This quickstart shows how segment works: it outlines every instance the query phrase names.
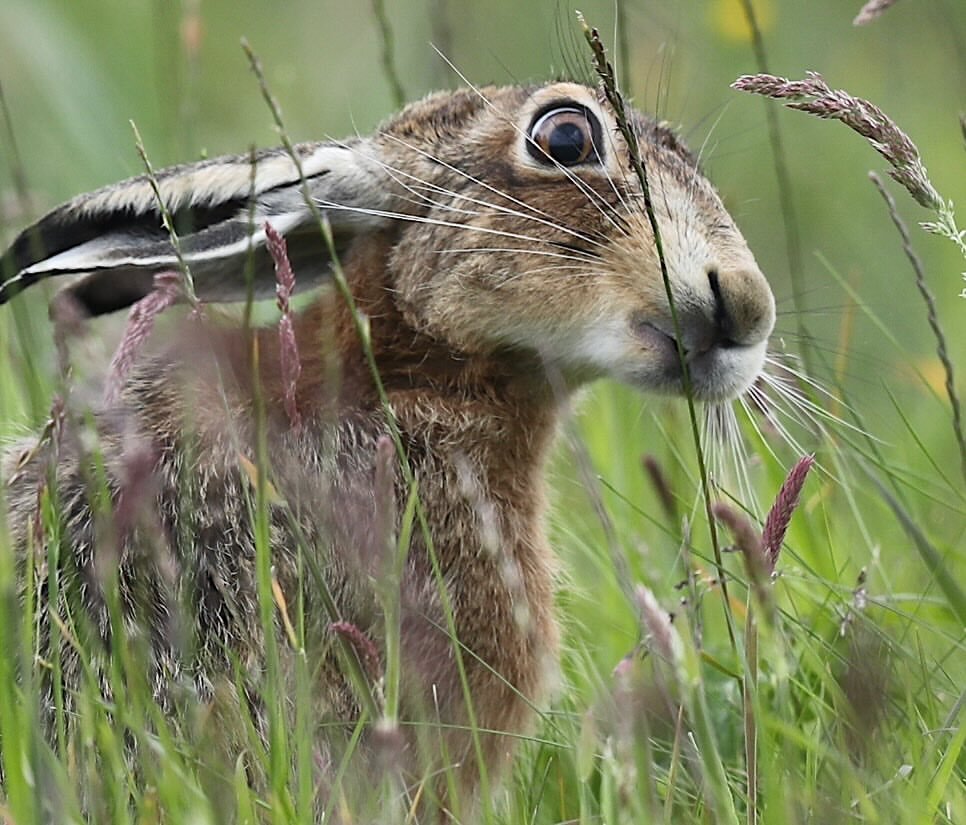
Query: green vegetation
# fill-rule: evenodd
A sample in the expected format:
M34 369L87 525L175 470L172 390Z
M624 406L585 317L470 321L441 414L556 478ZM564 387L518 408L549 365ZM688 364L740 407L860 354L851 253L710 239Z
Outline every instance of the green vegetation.
M764 822L966 823L966 652L966 490L943 370L920 292L885 204L866 174L885 163L845 127L779 108L776 115L787 172L787 190L778 190L765 101L730 89L737 76L761 71L740 0L627 1L620 4L620 84L637 105L678 125L729 205L780 299L773 371L812 407L797 408L766 386L768 417L752 406L737 412L744 443L706 444L714 487L732 511L762 522L790 469L807 452L816 456L771 580L728 552L725 602L705 512L687 408L609 384L593 387L568 420L552 470L554 541L561 559L560 611L566 634L561 687L538 732L525 741L488 819L500 823ZM394 82L411 98L459 79L426 43L431 40L472 83L511 82L569 72L591 77L591 56L569 9L553 0L523 6L510 0L385 3L382 18L360 3L146 2L6 0L0 8L0 76L5 106L0 143L0 239L6 240L31 217L76 193L142 171L129 121L135 121L153 166L280 142L238 40L245 35L259 55L293 140L365 132L394 109ZM48 743L38 734L38 673L61 662L35 662L34 581L20 598L9 538L0 530L0 820L13 823L94 822L216 823L235 810L238 822L312 823L320 805L340 810L338 793L319 799L311 781L312 745L303 721L311 689L309 669L296 664L292 727L274 715L265 751L249 718L234 720L250 751L250 765L213 765L206 759L221 723L190 707L172 721L152 705L137 645L116 644L110 706L99 699L93 673L76 701L82 720L68 740L62 727ZM966 79L966 7L959 1L902 0L867 27L852 28L859 0L755 0L769 72L797 79L818 70L829 84L875 102L912 137L942 197L966 203L965 147L959 119ZM0 435L9 440L43 427L62 388L42 290L0 309ZM936 218L888 182L921 258L962 396L966 371L966 310L960 249L915 224ZM87 400L89 383L107 363L122 321L109 319L72 345L74 401ZM609 43L616 4L602 0L580 8ZM261 558L259 589L266 623L275 608L269 558ZM49 554L56 554L56 500L40 501ZM298 605L290 605L293 640L299 638ZM255 470L262 508L271 493ZM718 540L726 550L732 534L718 525ZM55 556L31 569L56 570ZM379 821L405 822L397 810ZM675 614L670 630L659 608ZM267 684L280 679L273 661Z

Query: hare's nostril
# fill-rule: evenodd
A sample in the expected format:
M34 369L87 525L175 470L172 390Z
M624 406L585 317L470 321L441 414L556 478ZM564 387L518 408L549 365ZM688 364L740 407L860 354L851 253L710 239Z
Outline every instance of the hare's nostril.
M718 270L710 267L707 274L714 302L713 314L714 336L714 345L724 348L738 346L738 342L732 337L733 321L728 312L721 289Z

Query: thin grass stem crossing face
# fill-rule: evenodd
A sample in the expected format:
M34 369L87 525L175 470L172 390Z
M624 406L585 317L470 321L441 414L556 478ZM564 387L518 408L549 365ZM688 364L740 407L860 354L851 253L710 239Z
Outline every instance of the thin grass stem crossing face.
M34 447L12 478L8 495L15 542L23 559L33 542L37 492L50 478L64 509L64 547L72 577L42 613L42 646L58 647L64 666L42 680L48 707L68 706L85 673L85 657L109 669L111 643L129 636L145 639L152 697L173 714L187 689L222 719L231 707L245 706L257 735L272 740L292 707L273 707L266 684L284 693L310 679L310 717L318 724L323 783L334 780L330 768L360 749L359 763L374 771L388 742L403 756L392 764L401 780L432 787L422 804L444 807L454 788L470 799L503 774L514 738L529 731L554 682L560 634L554 610L554 558L546 536L543 471L566 394L585 382L608 376L645 391L682 395L681 351L695 399L712 402L709 433L722 432L739 464L735 419L722 405L755 387L776 315L771 292L734 222L687 150L667 128L638 113L628 113L646 165L678 322L675 327L638 180L609 104L597 91L572 82L444 92L412 104L367 138L310 144L175 167L75 198L23 232L0 261L0 303L44 278L65 281L59 299L94 316L135 304L140 318L156 305L155 276L187 266L199 303L173 339L149 353L125 350L106 408L94 412L90 432ZM237 328L215 320L205 303L239 301L278 290L282 330ZM51 616L85 626L83 656L50 631ZM224 764L234 765L248 732L244 725L219 738ZM321 284L323 288L300 315L290 305L292 292ZM334 276L347 285L353 306L324 284ZM399 445L400 467L385 460L389 444ZM378 732L365 728L373 713L384 717ZM805 413L808 403L775 385Z

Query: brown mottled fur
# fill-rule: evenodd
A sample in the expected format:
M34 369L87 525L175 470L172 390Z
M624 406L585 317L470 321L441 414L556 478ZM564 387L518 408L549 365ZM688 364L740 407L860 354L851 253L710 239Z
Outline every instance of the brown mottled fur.
M438 582L422 531L415 529L401 581L403 719L412 722L442 721L442 731L405 727L403 772L413 780L455 765L463 792L476 792L480 774L466 726L475 718L487 772L499 775L512 752L513 736L531 729L553 681L560 634L554 615L554 560L545 533L544 467L567 390L605 373L655 389L681 391L666 341L652 345L653 327L667 328L669 314L649 227L635 204L639 196L620 137L605 123L609 177L598 168L574 168L569 175L525 159L519 111L573 96L604 109L592 91L562 83L556 87L489 89L436 95L407 109L363 146L393 168L383 183L400 213L446 223L391 221L346 243L341 262L354 297L370 323L372 349L411 465L460 644L473 711L468 710ZM314 690L318 724L341 721L348 732L359 711L359 700L339 665L329 616L303 558L309 553L340 613L382 653L383 620L375 586L386 565L385 506L373 488L377 445L390 430L351 317L338 294L327 290L295 323L303 369L296 400L305 425L294 431L285 414L276 331L248 332L187 320L178 344L142 361L124 390L121 404L95 418L111 502L89 501L93 462L72 424L58 445L48 444L12 476L7 493L15 541L25 562L39 493L50 469L65 518L60 598L46 607L65 620L81 606L92 631L84 642L96 672L107 672L105 641L117 632L102 587L115 565L125 635L145 637L153 666L149 681L159 703L172 710L193 693L212 707L220 729L238 708L277 700L259 693L266 667L256 585L251 466L257 456L257 397L264 399L271 486L271 553L274 573L290 607L303 602L308 650L319 670ZM726 347L760 346L775 317L770 292L735 226L683 147L662 127L635 115L654 185L686 341L700 353ZM699 396L731 395L738 384L716 360L696 385ZM60 639L67 704L83 677L76 647ZM566 249L553 243L579 245L586 255L563 262L532 256L531 249ZM391 519L398 527L409 491L397 468ZM40 656L50 659L50 621L42 610ZM428 201L411 197L411 181L433 182ZM707 267L719 271L720 295L707 286ZM48 598L49 571L41 568L40 603ZM279 629L284 664L293 654ZM610 329L596 353L597 328ZM236 667L246 694L235 691ZM230 752L233 734L220 731ZM510 234L481 235L474 227ZM485 199L502 209L474 206Z

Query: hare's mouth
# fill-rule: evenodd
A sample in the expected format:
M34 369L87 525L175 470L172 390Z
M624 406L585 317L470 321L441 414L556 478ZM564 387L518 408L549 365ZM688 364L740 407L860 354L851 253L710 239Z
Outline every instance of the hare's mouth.
M750 344L740 344L725 336L717 335L707 329L696 330L685 325L680 346L674 335L649 321L638 321L632 324L634 336L646 354L646 363L633 370L634 382L654 391L683 395L686 391L682 361L686 364L691 393L697 400L722 401L737 397L752 385L764 366L767 341Z

